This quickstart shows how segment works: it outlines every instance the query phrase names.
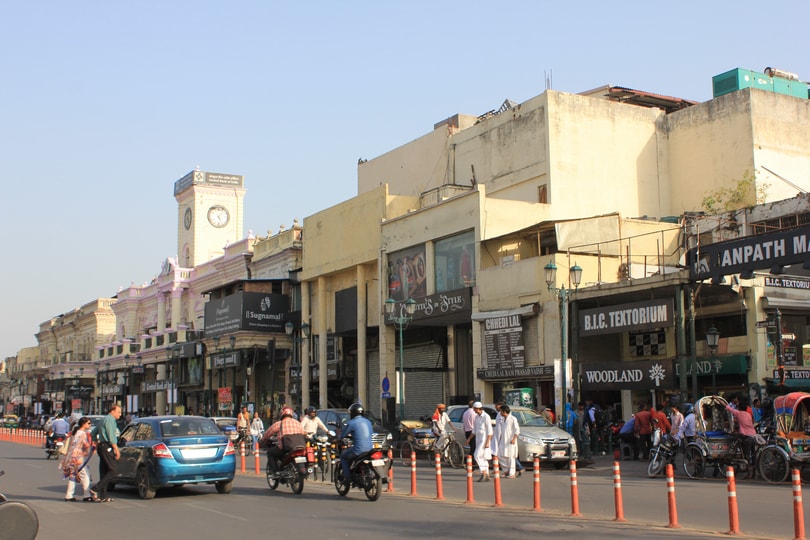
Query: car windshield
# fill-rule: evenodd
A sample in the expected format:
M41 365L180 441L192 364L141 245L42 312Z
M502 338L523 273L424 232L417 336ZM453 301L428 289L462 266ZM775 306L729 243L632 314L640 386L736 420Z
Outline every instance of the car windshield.
M165 437L197 435L219 435L220 431L213 422L207 419L199 418L179 418L177 419L164 420L160 422L161 433Z
M517 418L520 426L545 427L550 427L551 425L544 417L533 412L524 411L513 412Z

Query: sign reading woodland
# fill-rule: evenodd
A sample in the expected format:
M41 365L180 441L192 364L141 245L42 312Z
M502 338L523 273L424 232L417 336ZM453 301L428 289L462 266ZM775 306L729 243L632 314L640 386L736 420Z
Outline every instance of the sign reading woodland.
M636 390L671 389L675 387L677 382L672 360L656 360L652 361L614 362L590 362L582 366L582 373L581 386L582 390Z

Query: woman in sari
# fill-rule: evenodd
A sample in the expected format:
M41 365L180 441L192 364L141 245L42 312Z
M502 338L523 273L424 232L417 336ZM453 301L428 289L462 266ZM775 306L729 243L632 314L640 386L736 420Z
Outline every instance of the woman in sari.
M75 424L70 445L62 465L63 476L69 480L65 497L65 502L76 502L74 495L76 484L80 483L83 489L84 496L82 500L86 502L95 502L99 500L96 494L90 488L90 474L86 469L94 450L94 445L90 433L92 426L89 418L83 417Z

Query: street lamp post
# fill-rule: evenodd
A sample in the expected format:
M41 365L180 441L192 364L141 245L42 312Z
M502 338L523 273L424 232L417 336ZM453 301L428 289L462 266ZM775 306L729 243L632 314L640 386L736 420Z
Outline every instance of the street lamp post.
M214 364L214 360L212 357L209 361L209 416L216 416L214 409L213 377ZM214 348L215 356L219 353L219 348L220 336L214 336L212 339L214 344Z
M556 287L556 276L557 268L553 261L547 264L544 268L545 274L545 279L548 289L559 299L561 349L562 393L562 404L560 414L563 428L567 430L568 420L567 405L568 401L567 376L567 370L568 338L567 334L568 318L569 289L564 286L560 287ZM582 268L575 264L569 270L569 278L575 289L581 284Z
M404 354L403 331L412 319L415 311L416 302L413 298L409 298L403 303L399 303L390 296L385 302L385 309L389 321L393 323L397 326L399 338L399 361L398 396L400 404L399 410L400 414L400 421L404 420ZM398 303L399 311L397 315L394 314Z
M303 342L308 339L310 330L310 325L305 322L298 328L291 322L285 323L285 332L290 339L293 345L293 365L298 366L298 374L295 380L302 381L301 373L303 369L309 369L309 365L304 366L301 358L302 354L301 349ZM305 390L299 384L299 402L303 405L303 393ZM295 407L295 403L293 399L292 405ZM309 392L309 387L306 391Z
M712 361L712 382L713 394L717 395L716 376L717 372L719 369L719 362L716 358L716 354L718 347L720 334L716 327L712 326L706 332L706 337L707 345L710 350Z

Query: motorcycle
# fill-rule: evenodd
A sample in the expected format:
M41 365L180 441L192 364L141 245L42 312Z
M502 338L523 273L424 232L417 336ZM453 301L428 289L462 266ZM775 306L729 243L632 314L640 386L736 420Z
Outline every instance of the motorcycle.
M670 434L666 433L662 435L660 429L656 429L653 435L653 446L650 451L649 461L647 471L649 477L652 478L660 474L664 468L666 464L674 462L678 447L678 443Z
M54 458L58 459L61 454L62 448L65 446L67 438L66 435L59 434L53 436L49 444L46 439L45 453L46 451L46 459Z
M307 453L307 448L304 444L303 446L296 446L293 450L286 453L281 459L276 470L278 471L274 474L270 467L269 457L266 472L266 477L268 485L271 490L275 490L280 484L289 485L294 494L298 494L302 493L304 486L304 482L308 475L309 467Z
M4 495L0 492L0 523L4 524L0 530L0 540L34 540L38 533L39 522L37 514L31 507L24 503L17 501L8 501ZM4 471L0 471L0 476L4 475Z
M392 462L382 449L373 449L356 456L350 465L351 479L346 482L340 457L334 462L332 477L337 493L341 496L345 496L352 487L362 489L369 501L376 501L380 498L382 484L388 482L387 474ZM343 449L352 445L351 439L343 439Z

